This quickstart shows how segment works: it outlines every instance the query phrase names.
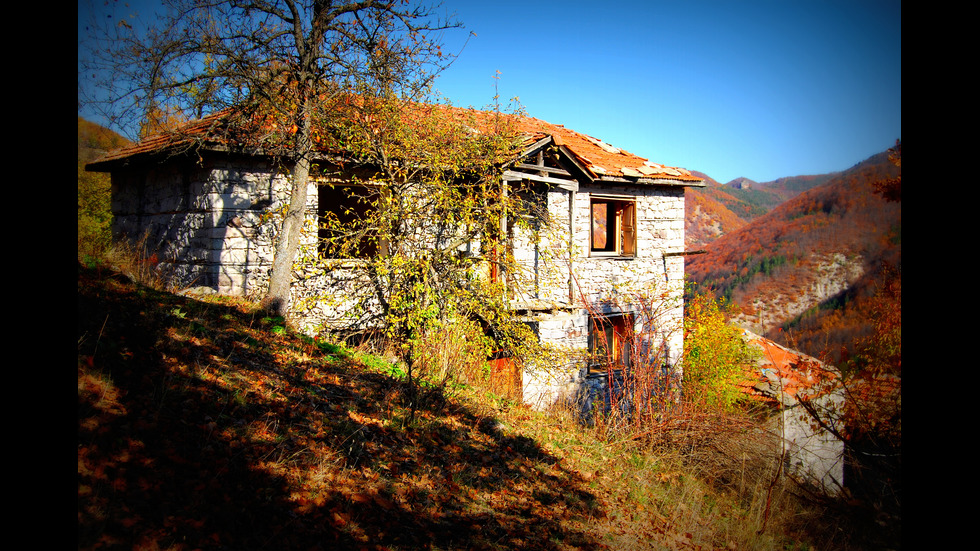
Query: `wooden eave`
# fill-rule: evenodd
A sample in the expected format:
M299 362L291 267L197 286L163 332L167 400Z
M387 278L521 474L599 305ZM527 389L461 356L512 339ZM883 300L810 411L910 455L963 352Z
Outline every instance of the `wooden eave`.
M588 166L580 162L575 154L566 146L560 143L557 147L562 154L561 158L573 166L576 172L589 183L595 182L597 175L588 168Z
M578 182L575 180L563 179L537 175L511 170L505 170L503 173L503 181L518 181L527 180L544 183L552 184L564 189L574 191L578 191Z
M690 256L690 255L707 254L707 250L701 249L700 250L686 251L664 252L663 255L665 257Z
M211 149L199 148L188 148L184 150L175 147L161 150L138 152L122 157L91 162L85 165L85 170L89 172L111 172L123 169L152 164L161 164L165 161L175 158L191 158L196 154Z
M525 149L512 160L504 165L503 180L508 181L514 181L527 180L555 185L566 190L577 191L581 180L591 181L595 179L584 166L577 161L572 153L566 148L558 143L553 136L546 136ZM549 146L556 152L555 161L558 166L549 166L544 164L544 157Z
M98 160L85 165L85 170L91 172L111 172L116 170L154 163L159 163L174 158L199 158L203 154L212 154L239 155L262 158L273 158L279 156L262 148L234 148L218 143L191 144L184 142L146 151L137 151L124 156L112 157L111 153L103 160ZM316 163L347 164L356 164L358 160L333 153L315 150L312 161Z
M610 176L603 176L595 180L596 183L627 184L649 186L686 187L705 187L704 180L696 181L687 181L664 178L637 178Z

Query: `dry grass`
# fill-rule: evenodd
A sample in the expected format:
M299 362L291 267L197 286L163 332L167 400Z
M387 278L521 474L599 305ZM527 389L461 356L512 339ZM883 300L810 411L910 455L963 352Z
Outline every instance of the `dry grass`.
M423 336L418 346L419 352L418 358L422 376L443 386L450 381L468 384L481 384L487 380L486 361L486 350L481 346L482 334L478 325L466 319L455 320L452 327L431 332Z
M779 458L774 455L772 437L749 418L699 416L671 421L656 432L644 431L639 435L628 424L600 422L589 428L576 425L573 412L526 413L520 410L501 417L502 423L519 425L521 432L541 443L587 480L590 489L602 496L608 513L594 525L604 542L617 549L775 549L812 547L817 538L804 532L806 520L820 514L801 498L793 482L779 475Z
M146 235L140 239L132 242L123 240L114 242L95 256L85 253L80 243L79 250L79 262L89 267L103 267L126 276L132 281L153 289L174 292L178 290L173 286L172 281L161 268L159 259L156 254L147 254Z
M432 384L412 420L407 414L410 392L382 356L278 332L247 304L219 299L202 302L134 286L126 279L79 267L79 549L105 544L183 549L280 548L458 549L857 549L819 505L803 500L789 481L779 476L770 436L748 417L701 412L640 425L603 417L591 428L581 426L571 410L537 412L484 391L478 384L486 379L464 334L434 336L425 372ZM137 262L129 272L153 280ZM460 372L468 385L455 385Z

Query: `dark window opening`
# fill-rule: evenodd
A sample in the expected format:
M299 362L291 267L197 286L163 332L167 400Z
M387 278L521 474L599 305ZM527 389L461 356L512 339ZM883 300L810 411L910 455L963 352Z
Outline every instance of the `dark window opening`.
M365 194L366 188L360 186L320 185L318 192L318 227L319 251L322 258L332 259L347 258L371 258L384 251L376 233L366 227L365 220L369 212L370 203Z
M633 316L628 314L609 316L595 316L589 318L589 372L604 371L611 366L615 368L627 367L632 365L634 328Z

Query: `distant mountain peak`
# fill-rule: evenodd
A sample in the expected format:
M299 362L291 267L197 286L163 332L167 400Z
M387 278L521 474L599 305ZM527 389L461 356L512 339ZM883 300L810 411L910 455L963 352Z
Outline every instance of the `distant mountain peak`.
M725 184L726 187L737 189L742 189L757 188L759 184L755 181L744 177L738 177Z

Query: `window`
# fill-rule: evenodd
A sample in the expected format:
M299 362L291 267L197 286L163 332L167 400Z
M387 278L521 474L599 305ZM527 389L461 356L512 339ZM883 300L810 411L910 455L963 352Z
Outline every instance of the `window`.
M631 200L624 200L594 196L591 200L591 237L590 248L592 256L618 256L631 257L636 256L635 203Z
M369 258L375 256L384 249L383 243L364 225L363 220L367 217L370 203L367 196L368 188L358 186L325 184L318 186L318 227L319 249L321 257L330 259L347 258Z
M631 366L633 351L633 315L623 314L612 316L594 316L589 319L589 335L590 371L603 371L610 365L617 367Z

